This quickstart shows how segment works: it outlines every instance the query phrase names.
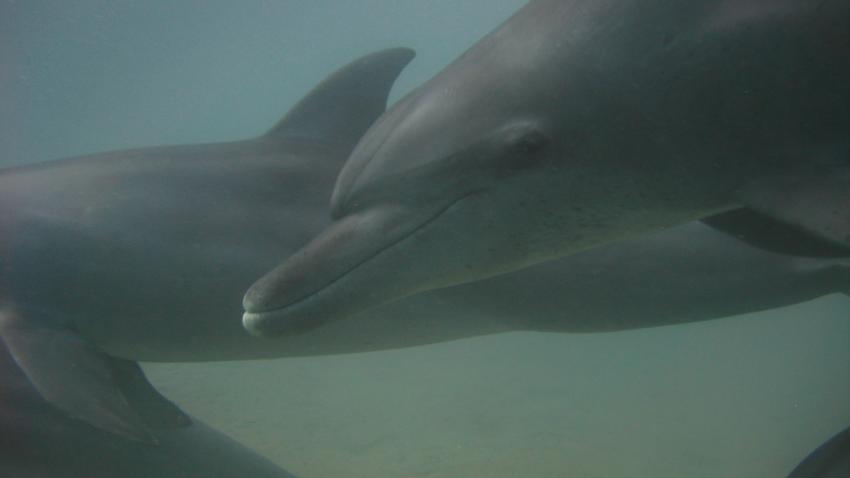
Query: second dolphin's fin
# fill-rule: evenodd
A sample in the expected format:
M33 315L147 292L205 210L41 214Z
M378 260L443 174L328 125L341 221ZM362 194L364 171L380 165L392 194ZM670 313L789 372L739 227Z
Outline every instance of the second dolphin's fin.
M158 443L149 428L174 428L190 425L190 419L175 405L159 394L147 381L137 363L109 356L89 344L70 330L31 323L9 311L2 311L0 315L0 336L6 343L12 356L41 396L49 403L73 417L86 422L97 428L134 440L154 444Z
M388 96L395 79L415 55L412 49L394 48L376 52L358 59L337 71L323 81L294 106L287 115L265 134L265 138L279 140L294 139L325 140L329 139L347 152L353 148L366 131L385 110Z

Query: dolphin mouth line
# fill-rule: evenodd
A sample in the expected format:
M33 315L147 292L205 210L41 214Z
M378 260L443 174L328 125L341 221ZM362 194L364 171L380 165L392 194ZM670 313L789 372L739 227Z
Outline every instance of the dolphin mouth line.
M243 323L262 321L266 319L270 319L281 314L286 311L299 306L326 292L364 264L371 261L377 257L396 247L421 232L458 204L471 196L477 194L476 190L460 197L454 201L448 204L408 233L403 235L357 263L323 286L297 300L286 305L274 308L254 311L246 309L243 315Z

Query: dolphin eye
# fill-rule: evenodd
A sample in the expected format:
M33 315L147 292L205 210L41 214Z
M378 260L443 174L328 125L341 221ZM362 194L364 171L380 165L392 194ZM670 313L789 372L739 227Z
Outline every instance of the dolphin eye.
M523 171L536 169L542 165L547 155L541 154L549 146L551 139L540 127L537 122L529 121L520 121L505 126L495 132L491 140L486 142L486 149L482 150L482 159L485 158L491 171L498 177L505 177L514 175Z
M507 172L525 170L535 168L541 164L540 160L545 157L541 152L546 149L549 142L548 136L536 128L528 128L524 127L513 132L507 139L506 150L502 157L501 165Z
M548 142L548 138L544 134L539 131L534 130L522 133L513 139L511 146L513 152L526 155L536 153L543 149Z

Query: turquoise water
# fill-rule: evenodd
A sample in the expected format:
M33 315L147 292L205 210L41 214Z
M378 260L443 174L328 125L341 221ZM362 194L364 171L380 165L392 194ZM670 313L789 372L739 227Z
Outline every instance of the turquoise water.
M382 353L250 362L146 365L152 381L183 408L304 478L359 477L779 477L828 436L850 423L850 298L833 296L782 310L698 324L607 334L572 335L515 333ZM393 99L424 81L525 2L502 0L380 0L178 1L82 0L78 1L0 0L0 164L7 166L127 147L240 139L262 133L325 74L367 52L393 46L414 47L419 54L394 88Z
M175 1L85 0L68 3L46 0L1 0L0 9L0 58L5 66L0 72L4 97L0 107L0 156L4 163L37 161L132 146L240 139L262 133L279 119L297 99L332 71L366 53L394 46L415 48L419 55L397 82L394 98L425 80L525 3L517 0L465 1L370 0L341 2L334 0Z

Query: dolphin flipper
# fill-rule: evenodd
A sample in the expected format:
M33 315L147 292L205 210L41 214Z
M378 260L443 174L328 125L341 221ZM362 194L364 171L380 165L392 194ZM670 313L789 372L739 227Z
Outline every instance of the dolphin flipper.
M809 455L792 471L788 478L844 478L850 476L850 426L828 440Z
M739 208L704 218L700 221L718 231L729 235L754 247L778 254L806 257L814 257L833 258L850 257L850 247L846 247L797 227L769 216L759 213L748 208Z
M754 210L803 229L843 247L850 248L850 166L839 169L830 169L820 172L805 172L762 180L748 186L737 194L739 201L746 206Z
M147 381L138 364L109 356L91 346L70 330L31 324L35 321L22 320L13 313L7 311L0 313L0 335L6 343L13 357L35 388L45 400L62 411L95 427L134 440L152 444L158 443L149 428L175 428L188 425L191 421L179 408L159 394Z
M415 55L413 50L406 48L392 48L367 55L347 65L328 77L292 108L264 137L272 140L305 139L321 142L330 139L337 146L348 152L353 148L366 131L385 110L389 92L396 78Z
M158 430L183 428L190 425L192 421L180 408L160 394L150 383L138 363L134 361L106 356L118 387L130 406L141 418L146 425Z

